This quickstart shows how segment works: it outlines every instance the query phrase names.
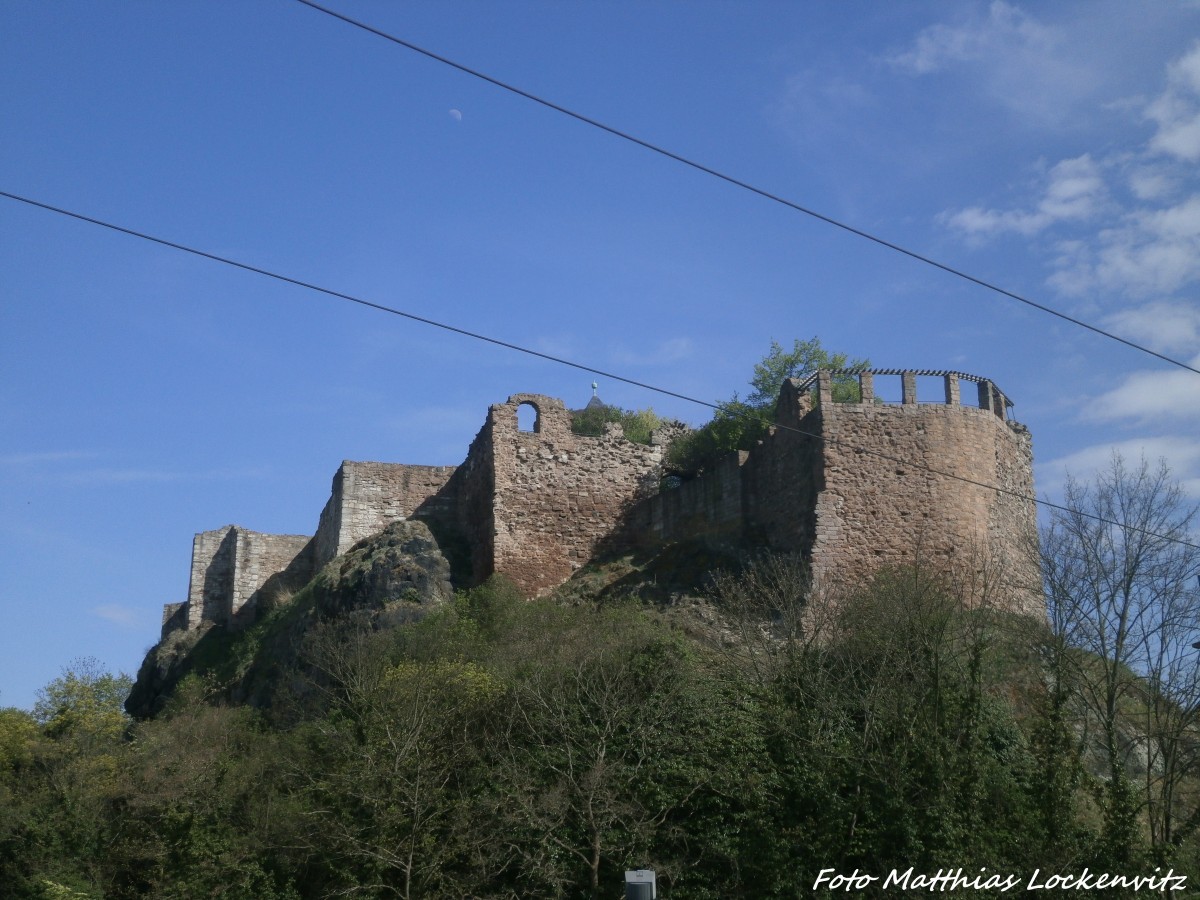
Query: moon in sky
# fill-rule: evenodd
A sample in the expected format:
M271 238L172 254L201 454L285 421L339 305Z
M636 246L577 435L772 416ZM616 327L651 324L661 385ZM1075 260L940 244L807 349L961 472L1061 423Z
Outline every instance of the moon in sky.
M462 112L456 108L451 108L449 112L450 117L456 121L462 121Z

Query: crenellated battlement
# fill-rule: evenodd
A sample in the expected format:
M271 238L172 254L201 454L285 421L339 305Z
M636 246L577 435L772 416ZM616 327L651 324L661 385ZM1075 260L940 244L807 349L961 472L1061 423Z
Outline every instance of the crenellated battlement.
M990 379L958 371L917 369L828 369L815 372L796 383L796 390L800 392L816 390L819 403L835 403L832 387L835 378L857 378L860 404L887 403L876 394L876 378L891 376L900 378L901 398L899 405L915 405L919 403L940 403L952 406L964 406L991 411L1002 419L1008 419L1008 411L1014 404ZM942 380L943 390L940 400L918 397L918 378L936 378ZM973 404L963 403L961 382L975 383L977 402Z

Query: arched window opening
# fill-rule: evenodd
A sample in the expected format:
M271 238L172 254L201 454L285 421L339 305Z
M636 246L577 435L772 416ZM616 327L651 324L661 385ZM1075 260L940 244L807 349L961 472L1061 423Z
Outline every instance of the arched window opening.
M540 411L533 403L523 402L518 406L517 415L518 430L524 432L540 432Z

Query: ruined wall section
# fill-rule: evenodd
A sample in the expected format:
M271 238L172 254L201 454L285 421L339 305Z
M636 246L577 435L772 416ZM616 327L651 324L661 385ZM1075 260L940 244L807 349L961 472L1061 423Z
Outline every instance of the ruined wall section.
M311 565L305 553L311 539L304 535L274 535L254 532L232 524L222 528L197 534L194 539L186 618L181 615L182 611L173 604L164 609L163 636L178 627L196 628L205 623L242 624L250 617L259 592L272 577L298 566L306 571L296 574L301 579L310 574Z
M625 516L635 502L658 492L663 448L626 441L619 425L610 424L601 438L573 434L570 414L560 399L534 394L518 394L490 408L488 422L494 469L494 537L492 552L494 570L510 577L527 595L534 596L560 584L602 548L616 551L633 543L633 533ZM522 406L531 406L536 417L532 431L520 430L517 410Z
M230 525L219 529L199 533L194 536L187 604L187 627L191 629L198 628L204 622L227 622L231 611L231 598L234 560L235 526Z
M320 516L315 542L315 555L318 568L349 549L358 541L376 534L392 522L410 518L424 505L432 516L442 512L436 503L436 498L450 480L455 470L454 466L427 466L344 460L333 478L330 498Z
M188 626L188 604L184 602L164 604L161 629L160 640L165 640L169 634L181 630L186 630Z
M312 538L306 535L281 535L261 533L237 528L234 555L234 566L230 597L231 608L230 623L243 625L252 623L260 596L269 580L292 568L302 570L296 573L291 584L280 585L281 588L293 589L301 587L314 573L311 560L304 555Z
M775 415L778 424L750 451L733 452L703 473L638 504L630 515L642 543L650 545L687 540L721 543L743 541L775 550L809 556L815 535L815 498L824 483L820 440L800 433L819 427L819 420L809 419L812 407L807 391L790 382L783 386Z
M636 534L639 545L653 546L681 539L695 539L718 543L741 541L745 526L742 468L750 455L745 451L737 451L727 455L708 471L637 503L629 513L629 522Z
M453 513L452 525L469 550L472 582L479 584L495 572L493 553L496 528L493 504L495 489L494 451L492 442L493 416L490 410L484 425L471 443L465 460L455 471L442 495L452 504Z
M778 552L799 554L807 558L811 557L817 526L817 498L826 482L820 442L791 431L773 428L753 450L743 470L744 490L746 497L746 535L755 544ZM811 426L811 417L805 424Z

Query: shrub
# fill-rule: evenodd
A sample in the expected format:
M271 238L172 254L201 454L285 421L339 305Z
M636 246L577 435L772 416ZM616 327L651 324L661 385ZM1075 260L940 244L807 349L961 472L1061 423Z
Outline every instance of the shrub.
M639 410L626 410L619 407L600 404L591 404L586 409L571 411L573 432L580 435L598 437L605 433L605 426L610 423L616 423L622 426L625 438L633 442L650 445L652 432L664 422L651 408Z

